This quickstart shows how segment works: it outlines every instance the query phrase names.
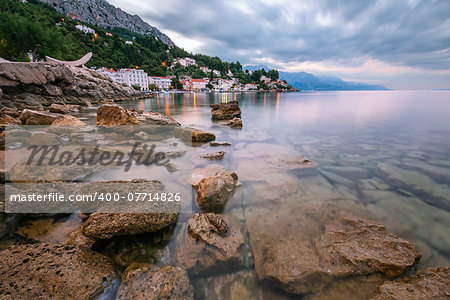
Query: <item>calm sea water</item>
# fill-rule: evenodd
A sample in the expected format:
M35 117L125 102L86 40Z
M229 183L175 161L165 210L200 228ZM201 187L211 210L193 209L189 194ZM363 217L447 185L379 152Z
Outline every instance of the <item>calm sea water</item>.
M214 132L218 141L233 142L233 147L220 149L228 152L224 161L220 162L225 168L237 172L243 182L243 189L250 189L253 182L291 175L297 180L301 191L300 197L307 197L320 201L339 201L344 199L353 201L361 213L384 224L391 232L414 243L422 254L421 266L437 266L448 265L450 261L450 214L448 210L450 199L450 91L384 91L364 92L345 92L222 94L160 94L155 98L125 103L123 107L157 111L171 115L182 124ZM243 154L245 150L266 152L271 156L285 148L319 163L318 173L312 174L295 174L282 170L278 172L267 168L262 161ZM234 130L211 121L210 104L235 100L239 100L244 126L242 130ZM394 178L386 176L387 172L393 172ZM446 207L440 206L439 201L446 203Z
M237 173L242 184L240 189L241 205L228 205L225 213L240 217L243 221L249 203L263 207L273 200L279 201L280 205L290 205L282 199L330 202L338 203L368 219L376 220L386 226L389 231L415 244L422 255L418 268L450 265L450 91L381 91L377 92L346 92L223 94L194 93L186 94L160 94L155 98L120 103L129 110L134 108L164 113L172 116L184 126L189 126L216 133L216 141L233 143L231 147L212 147L205 145L193 148L194 168L220 167ZM189 216L180 214L177 226L156 234L117 238L95 249L112 257L119 265L123 262L148 262L165 265L173 254L176 235ZM239 100L244 128L237 130L211 120L210 104L235 100ZM191 278L196 288L196 297L201 299L218 291L235 280L256 282L251 262L241 268L250 270L249 277L231 274L217 279ZM72 221L73 216L67 220L61 220L46 236L48 242L62 242L66 233L81 225ZM91 180L113 180L143 178L147 169L128 173L109 171L94 175ZM291 158L300 154L320 164L317 170L296 170L290 166ZM198 155L219 150L226 151L224 160L211 162L195 159ZM85 121L94 124L96 109L81 114ZM164 169L157 171L158 179L169 179L172 175ZM264 295L268 299L279 299L269 291ZM67 228L59 226L63 222Z

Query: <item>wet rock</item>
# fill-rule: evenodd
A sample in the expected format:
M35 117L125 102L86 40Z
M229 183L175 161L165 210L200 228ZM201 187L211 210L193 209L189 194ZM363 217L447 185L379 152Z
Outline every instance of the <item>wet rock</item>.
M210 105L211 109L212 117L213 120L231 120L235 118L235 117L240 118L241 116L241 111L240 109L237 101L231 101L233 102L214 104Z
M170 266L166 266L160 269L142 268L130 272L124 276L122 283L117 295L117 299L193 299L194 291L186 271L180 268Z
M203 178L210 177L214 176L217 172L223 170L223 166L218 164L209 164L203 168L198 168L194 169L185 181L192 185L194 187L198 186L199 183Z
M225 124L231 127L232 128L242 128L243 126L242 120L239 118L236 117L234 118L230 121L227 123Z
M155 112L148 112L132 110L128 110L117 105L108 104L104 104L98 109L96 119L96 124L99 125L113 126L114 125L160 125L181 126L178 122L169 116Z
M21 123L21 121L19 119L12 116L8 114L1 112L0 113L0 125L20 125Z
M168 170L168 171L172 173L177 171L178 170L177 166L173 163L168 163L163 166Z
M199 156L202 158L209 160L220 160L224 158L225 152L223 151L219 151L217 152L209 153Z
M407 170L383 163L377 165L379 171L387 180L393 184L410 191L420 196L422 200L429 204L450 211L450 187L448 186L436 184L432 179L427 176L417 172Z
M96 119L96 124L99 125L113 126L114 125L137 125L138 121L135 115L128 110L117 105L108 104L104 104L98 109Z
M203 212L222 212L227 202L230 197L234 192L238 184L238 177L235 172L219 171L213 176L204 178L194 187L197 191L197 203Z
M67 299L71 298L84 299L93 299L101 294L116 276L111 260L105 256L87 249L73 246L48 244L31 244L25 245L12 246L5 250L0 252L2 259L0 263L0 273L2 277L0 284L0 294L13 299Z
M62 116L63 115L54 113L42 111L35 111L27 109L24 109L21 113L19 117L23 125L50 125L56 120L62 117Z
M276 205L265 208L254 206L246 209L245 216L255 263L255 268L259 278L270 282L290 293L303 294L318 292L333 281L348 279L357 276L381 273L391 278L402 274L419 260L420 255L412 244L391 234L381 225L377 223L358 219L356 215L335 205L313 201L283 206Z
M5 114L10 116L14 118L18 118L20 114L16 109L13 109L8 107L4 107L0 109L0 113L3 114Z
M447 299L450 295L450 267L439 267L441 268L429 269L424 270L413 276L399 279L391 282L387 282L378 287L371 299L373 300L410 299Z
M75 112L79 112L81 109L82 108L78 105L66 105L53 103L49 108L49 111L53 113L68 114L66 113Z
M64 115L63 117L56 120L52 122L51 126L85 126L88 125L79 119L73 116L68 115Z
M142 233L155 232L160 230L176 222L178 215L177 213L93 213L83 225L82 233L86 236L101 239L107 239L114 236L133 235Z
M234 217L210 213L205 214L196 214L182 227L176 241L176 250L172 260L175 265L185 269L191 274L201 274L210 273L217 274L237 267L243 263L243 259L240 250L244 245L244 237L240 223L238 219Z
M212 147L225 146L232 146L232 144L228 142L211 142L208 144Z
M175 128L174 131L174 136L183 140L183 141L195 143L204 143L209 142L215 140L216 137L214 133L207 132L193 128Z

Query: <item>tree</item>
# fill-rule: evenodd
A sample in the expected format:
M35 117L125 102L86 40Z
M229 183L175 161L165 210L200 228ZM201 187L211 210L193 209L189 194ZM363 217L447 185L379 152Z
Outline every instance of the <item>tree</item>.
M206 88L210 90L214 89L214 86L210 83L209 82L206 86Z
M275 70L272 70L268 71L266 76L270 78L275 81L276 80L278 80L279 76L279 75L278 71L274 69Z
M173 78L172 79L172 86L174 89L181 90L183 89L183 84L181 83L177 77Z

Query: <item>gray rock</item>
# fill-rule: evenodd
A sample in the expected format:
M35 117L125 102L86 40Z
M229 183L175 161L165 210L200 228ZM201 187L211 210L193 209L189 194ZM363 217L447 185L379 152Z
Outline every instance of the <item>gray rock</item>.
M183 128L179 127L181 128L175 128L174 131L174 136L183 140L189 143L191 142L194 143L204 143L212 141L214 141L216 137L214 133L212 133L200 130L193 128Z
M30 137L28 141L28 146L49 146L58 145L59 143L58 136L55 134L42 131L37 131L39 132L33 132Z
M214 152L201 155L200 157L209 160L220 160L224 158L225 152L223 151L217 151L219 152Z
M233 102L224 103L212 104L210 105L211 109L212 117L213 120L231 120L235 118L235 117L240 118L241 116L241 111L240 109L237 101L231 101Z

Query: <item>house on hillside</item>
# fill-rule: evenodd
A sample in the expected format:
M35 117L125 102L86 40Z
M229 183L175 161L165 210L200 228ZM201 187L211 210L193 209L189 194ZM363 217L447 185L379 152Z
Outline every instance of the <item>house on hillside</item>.
M105 75L106 75L111 78L114 82L121 83L123 82L120 73L111 69L107 69L103 67L104 68L97 69L96 71Z
M205 90L206 88L207 82L203 79L193 79L191 80L192 84L192 87L194 91L196 91Z
M75 28L79 30L84 32L86 34L95 34L95 30L91 28L84 25L76 25Z
M174 64L179 63L181 66L186 67L196 65L196 61L197 60L186 57L187 58L177 58L174 60Z

